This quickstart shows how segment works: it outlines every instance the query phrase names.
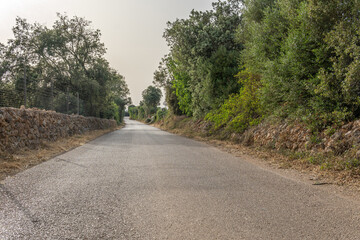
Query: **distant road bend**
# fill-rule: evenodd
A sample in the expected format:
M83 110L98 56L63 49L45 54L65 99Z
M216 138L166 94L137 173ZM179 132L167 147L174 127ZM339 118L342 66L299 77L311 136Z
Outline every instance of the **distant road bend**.
M5 180L0 186L0 239L206 239L312 239L360 239L360 209L357 203L321 190L321 187L290 180L205 144L164 132L152 127L127 119L125 128L101 137L83 146Z

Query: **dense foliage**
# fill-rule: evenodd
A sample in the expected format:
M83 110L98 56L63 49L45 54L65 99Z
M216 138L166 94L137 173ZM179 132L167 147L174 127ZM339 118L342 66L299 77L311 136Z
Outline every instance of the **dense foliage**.
M213 123L213 130L225 128L234 131L242 131L248 127L256 124L266 117L272 116L303 121L315 132L327 127L340 124L360 117L360 2L356 0L246 0L242 1L228 0L213 3L213 10L204 12L192 11L188 19L179 19L168 23L164 36L170 48L168 55L164 57L154 75L154 83L164 88L166 93L166 99L170 112L177 115L185 114L197 118L204 118Z
M106 50L104 45L100 40L100 30L93 30L89 21L77 17L69 18L65 15L60 15L51 28L46 27L39 24L29 24L25 19L17 18L15 27L13 29L14 39L10 39L6 45L0 45L0 88L1 98L0 104L4 106L19 106L24 104L23 97L17 99L16 96L22 96L26 83L27 105L69 113L73 112L66 105L69 101L74 102L77 95L82 99L80 113L84 115L115 119L121 121L125 106L131 101L128 97L129 91L123 76L110 67L104 56Z
M137 106L137 107L133 105L129 106L128 111L131 119L139 120L143 120L149 122L154 122L154 121L163 119L166 115L168 111L164 108L157 107L160 105L160 101L162 96L162 92L159 88L152 86L147 87L142 93L143 100L141 101L139 106Z
M160 102L162 95L162 93L160 89L153 86L150 86L142 92L142 94L143 100L141 105L143 105L145 110L145 114L148 115L155 114L157 110L157 106L161 103Z
M237 75L239 81L243 87L240 89L239 93L230 95L229 99L225 100L225 101L219 109L212 110L211 112L207 114L205 119L210 121L214 123L213 130L217 130L226 126L227 130L239 132L246 130L248 127L256 125L261 121L262 117L262 112L260 103L259 99L260 79L259 75L255 75L248 72L249 71L244 70Z
M251 8L244 8L244 23L240 28L239 35L246 47L242 54L244 63L250 70L262 76L261 100L267 115L274 113L282 117L299 118L309 123L314 130L319 130L329 125L336 124L359 117L359 96L360 76L357 71L360 65L358 61L360 44L359 37L359 2L355 0L313 0L309 1L299 0L281 0L277 1L269 1L268 5L259 10L261 14L255 17ZM257 6L248 3L258 2L253 0L247 2L250 7Z
M239 1L219 2L213 3L213 10L202 12L193 10L188 19L179 19L173 22L169 22L164 34L164 36L170 48L170 52L162 62L159 68L155 73L155 82L169 86L173 89L166 91L173 96L166 99L170 109L175 113L179 112L177 108L174 104L178 105L181 112L189 116L203 117L209 110L218 108L229 95L238 91L239 87L238 82L234 76L238 70L238 60L242 44L235 42L235 36L236 28L241 22Z

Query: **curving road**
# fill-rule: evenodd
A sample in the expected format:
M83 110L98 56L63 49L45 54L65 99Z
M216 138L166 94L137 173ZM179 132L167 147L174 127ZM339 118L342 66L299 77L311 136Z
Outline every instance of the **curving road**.
M127 125L123 129L103 136L83 146L5 180L0 186L0 239L248 239L252 240L257 239L360 239L360 209L357 203L323 191L319 187L287 179L205 144L167 133L146 125L134 121L126 120Z

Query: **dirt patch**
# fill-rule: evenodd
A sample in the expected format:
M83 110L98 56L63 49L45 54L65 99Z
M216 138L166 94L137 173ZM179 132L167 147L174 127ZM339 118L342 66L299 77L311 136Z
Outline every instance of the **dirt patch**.
M0 152L0 180L4 180L7 176L11 176L50 159L62 153L69 151L101 136L108 133L122 128L124 126L119 126L119 127L102 130L95 130L81 134L73 135L73 136L60 139L54 142L50 142L44 141L35 149L24 148L24 149L13 154L8 153Z

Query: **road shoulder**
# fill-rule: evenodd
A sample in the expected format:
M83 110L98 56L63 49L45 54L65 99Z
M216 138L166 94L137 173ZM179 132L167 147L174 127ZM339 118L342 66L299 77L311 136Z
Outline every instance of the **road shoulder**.
M268 149L244 146L243 145L234 143L230 141L220 140L209 137L205 137L195 133L189 134L189 132L176 129L172 130L166 129L154 123L153 126L161 130L202 142L235 156L266 170L291 180L309 185L346 199L360 203L360 188L359 181L339 181L331 174L313 167L305 168L301 166L293 165L288 164L289 159L285 156L274 151L269 151Z
M0 182L6 178L49 160L59 155L72 150L108 133L121 129L124 126L119 126L116 128L90 131L80 135L74 135L70 137L60 139L54 142L44 142L36 149L24 149L13 154L0 152Z

